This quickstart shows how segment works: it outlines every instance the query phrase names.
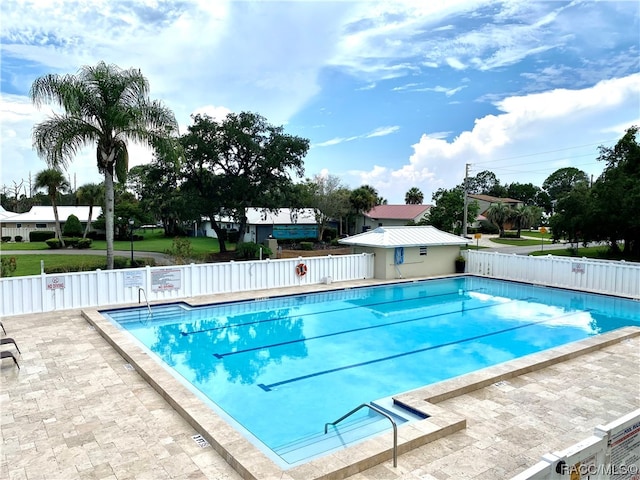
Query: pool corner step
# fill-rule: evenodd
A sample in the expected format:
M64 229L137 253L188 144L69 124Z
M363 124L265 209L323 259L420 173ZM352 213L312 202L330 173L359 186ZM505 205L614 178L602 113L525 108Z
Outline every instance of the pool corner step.
M329 427L327 433L318 433L278 447L273 449L275 453L291 466L307 461L315 457L358 443L383 432L391 430L392 426L389 419L369 408L368 414L358 416L353 419L343 421L337 426ZM392 417L397 426L416 420L421 420L426 417L416 414L394 403L392 397L387 397L369 403L374 407L383 411Z

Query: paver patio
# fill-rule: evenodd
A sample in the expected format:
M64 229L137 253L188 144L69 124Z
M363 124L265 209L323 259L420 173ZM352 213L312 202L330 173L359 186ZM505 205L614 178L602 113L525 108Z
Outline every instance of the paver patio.
M7 335L14 338L22 351L19 371L9 359L2 362L0 399L2 444L0 478L15 479L240 479L240 475L210 446L202 448L192 437L198 434L135 370L129 369L127 363L76 310L2 318ZM467 428L399 456L397 469L389 461L349 477L353 480L393 479L498 479L509 478L539 461L543 454L566 448L590 435L596 425L608 423L640 407L640 335L599 350L442 401L436 405L466 418Z

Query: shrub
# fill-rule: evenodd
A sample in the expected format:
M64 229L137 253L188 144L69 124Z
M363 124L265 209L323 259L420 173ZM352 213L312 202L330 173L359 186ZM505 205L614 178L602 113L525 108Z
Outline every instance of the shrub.
M101 233L94 230L93 230L89 232L88 231L87 238L94 240L99 240L103 241L106 240L106 235L105 233Z
M67 219L64 225L63 230L63 236L76 237L82 236L83 232L82 226L77 216L71 214Z
M115 257L114 260L114 269L125 269L129 260L127 258L121 257ZM106 263L104 267L105 269L106 267Z
M16 235L14 238L14 241L18 243L21 243L23 239L24 238L20 235Z
M481 233L490 234L495 234L499 233L499 228L495 225L489 221L483 219L480 223L480 231Z
M36 230L38 231L33 231L29 232L29 242L46 242L47 239L55 238L56 235L54 231Z
M78 241L82 239L78 237L63 237L64 243L65 241L65 246L75 248L77 248Z
M191 245L190 241L186 238L182 237L177 237L173 239L172 247L165 252L173 258L175 264L184 264L193 258L193 254Z
M227 231L227 241L230 243L237 243L239 238L239 232L235 230L230 230L232 231Z
M11 240L11 236L2 236L1 239L2 243L6 243L10 241Z
M17 264L15 257L2 257L0 260L0 276L5 277L10 276L16 270Z
M47 244L49 248L53 249L57 249L61 248L61 241L55 238L49 238L51 239L47 239L45 243Z
M270 248L258 244L254 242L244 242L236 247L236 257L246 259L246 260L259 258L260 250L261 248L262 250L263 257L268 257L274 254L273 253Z
M328 242L338 237L338 232L336 228L328 227L324 230L322 237L322 241Z
M133 268L137 267L154 266L156 265L155 259L151 257L146 257L142 258L135 258L133 264L130 266Z
M82 239L78 239L77 244L76 242L75 248L80 249L87 249L91 247L92 241L90 238L86 238Z
M306 250L309 251L313 250L314 243L313 242L303 241L301 242L300 243L300 247L302 250Z
M578 248L576 247L571 246L566 249L566 250L569 254L569 255L573 257L578 256Z

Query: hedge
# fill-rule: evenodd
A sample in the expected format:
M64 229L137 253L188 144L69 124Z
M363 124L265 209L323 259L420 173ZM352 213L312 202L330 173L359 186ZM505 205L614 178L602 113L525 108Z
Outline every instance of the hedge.
M54 238L56 235L54 231L37 230L29 232L29 242L44 242L49 239Z

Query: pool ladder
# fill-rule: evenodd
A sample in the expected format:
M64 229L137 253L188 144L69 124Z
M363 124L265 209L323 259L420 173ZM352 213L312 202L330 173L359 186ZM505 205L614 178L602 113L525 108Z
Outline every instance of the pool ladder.
M152 313L149 302L147 297L146 292L142 287L139 287L138 290L138 303L141 303L141 291L144 295L145 301L148 308L148 311L149 315L152 315Z
M363 408L367 407L379 414L387 418L391 422L393 429L393 466L397 468L397 426L395 422L391 416L386 412L375 406L369 403L364 403L350 411L335 421L326 423L324 429L325 435L328 431L328 425L335 425L348 417Z

